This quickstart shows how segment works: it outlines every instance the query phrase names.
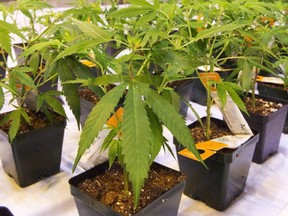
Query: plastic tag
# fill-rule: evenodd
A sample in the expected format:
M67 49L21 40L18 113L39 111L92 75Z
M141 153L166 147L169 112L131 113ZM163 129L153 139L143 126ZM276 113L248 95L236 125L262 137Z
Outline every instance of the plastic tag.
M124 109L121 107L117 109L117 110L110 118L107 122L107 124L109 127L113 127L116 128L120 120L121 123L123 117Z
M208 82L211 81L217 81L217 82L221 81L221 78L219 74L214 72L209 72L207 73L198 73L200 79L206 89L208 88ZM214 91L216 90L216 88L212 86L211 85L211 90Z
M96 64L90 61L86 60L81 60L80 62L85 65L89 67L95 67L96 65Z
M79 166L86 170L91 168L98 164L102 163L108 159L108 152L107 150L103 151L101 150L103 141L107 135L108 135L110 130L109 129L105 129L101 131L100 132L98 136L94 141L93 145L91 145L89 149L85 152L79 162ZM118 123L122 120L124 110L121 106L110 118L106 123L108 127L117 127ZM77 154L77 150L70 155L70 156L74 161Z
M225 121L230 130L234 135L220 137L209 141L196 144L196 149L204 151L203 153L199 152L202 159L204 160L216 153L219 150L225 147L226 148L234 149L237 148L247 141L253 134L249 126L238 107L230 97L231 96L227 95L227 100L225 106L226 107L222 107L216 89L211 87L211 96L220 110ZM210 73L199 73L200 79L205 87L208 88L208 81L222 81L218 73L208 72ZM186 157L196 160L198 160L188 149L184 149L178 153Z
M199 161L193 153L191 152L186 148L178 152L181 155L194 160ZM206 149L205 149L203 153L200 153L200 157L201 157L203 161L209 157L215 154L217 152L215 151L210 150ZM198 149L198 151L200 152L199 150L203 150L202 149Z
M197 143L196 146L197 150L198 150L202 159L203 160L204 160L215 154L217 151L225 147L227 147L227 145L223 143L212 141L214 140L210 140L206 142ZM192 152L191 152L186 148L178 152L180 154L191 159L195 160L199 161L198 160Z
M213 69L213 71L220 72L222 72L231 71L232 69L221 68L217 67L214 66ZM200 71L211 71L210 68L210 66L208 65L203 65L205 66L200 66L196 68Z
M281 78L277 77L271 77L257 76L257 77L256 81L261 82L276 84L280 85L284 85L284 82Z
M225 106L226 107L222 107L217 92L211 92L211 95L216 104L220 110L225 121L230 130L233 134L246 134L253 135L253 133L250 128L242 113L238 107L234 102L228 94L227 96L227 100Z

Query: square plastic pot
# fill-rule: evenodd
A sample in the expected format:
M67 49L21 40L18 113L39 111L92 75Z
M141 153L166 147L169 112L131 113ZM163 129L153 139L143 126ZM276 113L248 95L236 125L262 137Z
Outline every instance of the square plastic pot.
M185 101L188 102L190 101L193 85L194 80L188 80L175 87L175 91L177 92L181 99L180 100L180 104L179 113L184 117L186 117L187 116L188 106L185 102Z
M259 95L271 98L275 98L280 100L284 100L286 104L287 102L288 104L288 94L287 90L276 88L270 87L267 85L263 84L260 82L258 83L257 84L257 89L259 93ZM285 125L284 123L283 131L284 133L288 133L288 116L286 116Z
M13 178L20 187L27 187L45 178L60 172L60 167L64 133L64 131L66 124L66 120L56 125L50 125L44 128L34 130L27 133L16 136L12 143L9 142L7 134L0 129L0 155L3 168L6 174Z
M0 216L13 216L12 212L6 207L2 206L0 206Z
M88 116L92 110L94 106L96 106L97 105L85 99L81 98L80 99L80 123L82 127L83 127L86 120L87 120ZM117 106L114 110L116 111L119 107L123 106L123 105L125 98L123 98L125 97L121 98Z
M74 198L77 208L79 215L82 216L94 215L95 216L119 216L121 215L110 208L102 204L101 202L94 199L88 195L78 189L77 186L80 182L87 178L92 178L106 171L109 166L109 162L105 162L99 165L98 165L93 168L73 177L69 181L70 187L70 191ZM166 216L176 216L178 212L180 202L182 194L184 189L185 181L182 181L173 188L163 194L149 205L136 214L137 216L141 215L145 216L149 215ZM164 167L165 166L155 163L160 166Z
M208 168L207 170L200 162L186 157L177 152L183 149L174 138L174 142L176 146L178 160L180 171L187 177L184 192L184 194L194 199L202 201L212 208L222 212L233 203L233 202L244 190L250 167L254 150L259 137L257 134L244 143L238 148L234 150L229 149L216 151L216 153L204 161ZM193 128L195 122L188 126Z
M206 106L207 104L207 91L206 89L199 78L198 77L194 77L196 78L192 80L191 87L192 90L191 91L190 101L197 103L203 106ZM228 71L218 71L217 73L220 75L221 79L225 80L229 75L231 73Z
M4 65L2 66L0 66L0 79L3 79L4 78L6 74L6 69L5 71L6 66L3 56L3 54L2 54L0 49L0 63ZM8 55L9 54L5 52L4 55L4 56L7 61Z
M259 132L259 140L256 146L255 151L253 157L253 162L260 164L266 161L271 155L275 154L278 150L281 136L285 122L288 108L288 104L284 101L279 99L266 97L262 95L256 95L256 98L261 98L265 100L271 101L283 104L283 107L277 111L268 115L269 116L263 116L252 113L249 113L249 117L247 114L243 113L243 117L244 116L251 129L255 130Z
M80 112L80 123L83 128L83 126L89 114L95 105L95 104L82 98L80 98L80 103L81 107Z

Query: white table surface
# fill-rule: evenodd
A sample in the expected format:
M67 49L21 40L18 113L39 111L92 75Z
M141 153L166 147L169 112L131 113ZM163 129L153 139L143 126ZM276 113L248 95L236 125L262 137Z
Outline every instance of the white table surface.
M178 214L180 216L282 216L288 216L288 134L282 134L278 153L261 165L252 163L250 169L244 193L233 202L231 206L223 212L219 212L207 206L203 203L192 199L184 195L182 197ZM68 180L74 175L82 171L78 168L74 174L71 173L71 163L69 156L76 151L80 133L77 127L69 109L67 109L69 118L65 132L63 148L63 154L61 168L61 172L55 175L30 186L25 188L21 188L8 176L4 172L0 161L0 206L5 206L9 208L15 216L77 216L78 212L73 198L70 194L70 190ZM170 167L178 170L178 166L177 162L171 155L167 155L162 151L157 158L156 161ZM171 146L175 153L175 148L172 142L172 135L165 129L165 134ZM205 115L205 108L196 104L193 104L202 115ZM187 124L194 120L192 112L188 112L187 120ZM213 109L213 115L219 117L219 110ZM12 108L6 104L1 113ZM21 18L21 25L25 24L24 19ZM53 1L57 6L60 1ZM17 43L17 38L12 42ZM63 10L66 8L57 8Z
M288 148L287 143L288 139L288 135L282 134L279 152L261 165L252 163L249 173L244 193L236 199L230 207L223 212L219 212L207 206L203 203L192 199L184 195L182 197L179 209L178 216L185 216L189 215L198 216L288 216ZM4 172L0 163L0 206L5 206L9 208L15 216L77 216L78 212L73 198L70 194L70 190L68 180L74 175L82 171L80 168L73 175L71 172L71 164L67 163L70 154L76 150L80 134L69 109L67 108L69 119L65 132L63 150L63 158L61 166L61 172L53 176L25 188L21 188L8 176ZM171 156L161 152L155 161L178 170L178 164ZM165 129L165 136L167 137L172 148L175 151L172 141L172 135ZM206 110L201 106L193 104L204 116ZM192 113L188 112L187 120L187 124L194 120ZM213 115L219 117L219 111L214 108ZM4 110L11 109L6 104Z

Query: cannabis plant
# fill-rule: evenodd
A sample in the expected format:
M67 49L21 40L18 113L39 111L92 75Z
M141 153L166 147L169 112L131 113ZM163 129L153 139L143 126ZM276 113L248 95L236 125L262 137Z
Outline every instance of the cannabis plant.
M238 48L235 52L237 52L239 56L237 63L238 68L234 71L238 76L240 85L245 92L251 91L253 106L255 106L255 99L256 79L259 74L264 72L274 76L279 76L276 71L281 69L280 64L286 65L285 54L283 51L287 45L287 15L285 11L285 5L282 1L270 2L266 2L255 0L253 1L243 1L241 5L242 12L241 13L244 19L251 20L251 24L239 31L240 34L235 35L235 43ZM286 76L284 72L284 81Z
M238 47L235 41L235 36L239 35L243 28L251 25L251 21L241 16L235 19L234 15L238 10L240 6L240 2L230 2L218 0L214 1L184 1L181 7L183 11L182 16L178 16L179 28L176 35L181 44L179 47L185 50L191 55L193 60L196 59L200 63L202 63L201 68L197 68L195 77L201 78L206 88L207 94L206 106L207 108L206 126L205 128L200 118L194 110L194 113L198 120L203 127L206 139L210 140L210 131L211 107L214 102L214 97L210 97L217 92L217 97L220 100L222 108L225 107L227 100L227 95L229 95L239 108L245 112L247 111L239 95L242 89L229 79L224 81L220 75L215 78L214 72L230 73L235 69L233 65L229 65L230 62L235 63L243 56L239 56L237 51Z
M128 7L120 8L116 4L103 9L99 15L104 21L81 20L71 16L70 22L73 29L77 29L77 37L54 59L52 63L67 57L73 53L78 53L88 49L98 50L90 60L96 63L101 71L101 76L89 79L78 79L66 83L71 84L79 83L83 86L93 86L103 88L110 84L116 84L115 88L105 94L91 111L84 125L80 139L78 151L74 165L74 170L84 153L93 143L103 129L107 128L107 121L119 106L120 99L124 98L124 103L120 105L123 109L123 118L119 119L118 125L114 125L102 145L102 150L108 150L110 165L114 162L117 158L123 166L127 181L124 185L128 185L128 179L132 184L136 208L144 180L148 175L149 167L162 148L170 150L163 135L163 126L167 127L177 140L195 154L198 159L202 162L190 132L179 112L180 99L174 89L168 86L171 82L189 79L199 66L208 64L214 65L211 57L208 62L204 55L199 55L195 50L201 41L213 41L221 33L226 37L233 31L241 28L245 24L234 21L223 26L212 26L199 32L193 18L198 13L193 13L194 0L179 6L178 1L164 2L160 1L148 2L144 0L130 0ZM238 99L235 91L235 85L220 83L218 90L224 104L227 91ZM125 51L116 56L107 56L105 50L106 44L111 43Z
M91 146L101 130L107 127L106 122L114 112L121 98L125 98L123 106L124 113L122 121L109 133L103 145L103 149L108 149L111 163L117 158L121 161L128 178L131 183L135 197L135 206L136 208L144 181L147 176L150 166L162 147L169 148L163 135L163 126L167 127L175 137L201 160L195 146L191 134L179 112L179 97L172 88L167 87L168 83L176 80L187 79L187 75L195 69L195 65L191 65L191 56L187 53L178 48L177 39L174 35L177 24L175 19L177 15L181 11L177 1L166 3L158 1L151 3L142 0L131 1L129 7L123 8L114 7L103 10L104 25L72 18L75 28L83 30L79 37L85 38L85 41L77 41L58 55L55 61L79 50L84 44L92 48L96 47L103 51L96 54L95 59L105 55L105 44L111 41L119 47L124 48L126 52L114 58L110 56L105 63L108 67L99 67L105 70L100 77L92 79L79 79L75 81L87 86L92 85L102 87L112 83L118 85L103 96L90 113L84 125L80 139L78 152L74 166L75 168L84 152ZM156 73L154 67L161 68L162 73ZM101 41L102 47L97 42Z
M79 85L68 83L61 86L61 90L57 87L64 83L79 78L87 79L92 76L88 68L80 61L83 56L88 56L84 46L76 51L65 55L65 58L59 58L55 61L56 56L66 48L70 46L70 42L76 40L84 40L77 37L77 29L72 29L70 24L67 20L72 16L78 17L81 13L81 9L76 8L72 11L59 12L48 4L41 0L30 1L26 0L18 0L6 6L1 5L4 20L1 28L5 34L1 34L1 45L9 54L12 59L11 47L16 46L22 50L21 54L13 61L15 62L21 59L16 66L6 68L8 76L3 81L2 85L11 94L12 98L10 102L15 108L6 118L11 121L13 126L10 127L9 137L12 141L18 131L20 123L23 120L30 124L25 110L29 109L35 112L44 112L49 119L51 116L51 111L59 114L66 118L63 101L63 95L79 124L80 118L80 110ZM12 45L13 36L10 32L21 36L21 42ZM24 19L28 26L17 26L17 19ZM95 87L93 90L103 94L101 89ZM96 16L95 9L90 12ZM96 43L101 43L101 41L97 41ZM45 87L48 83L48 89ZM12 25L17 27L11 28Z
M242 24L230 23L223 27L215 26L197 33L197 26L192 23L191 18L194 14L185 7L180 6L177 1L165 2L159 1L149 2L142 0L131 0L129 6L124 8L118 8L117 4L103 9L99 15L104 21L80 19L73 17L69 20L71 29L76 29L78 37L71 41L67 47L53 60L52 64L68 57L74 53L80 53L88 49L93 50L94 56L89 58L101 69L101 76L94 78L84 79L79 77L75 81L65 82L69 85L77 83L83 86L91 86L103 88L110 84L116 84L115 88L105 94L91 111L84 125L80 139L78 151L74 166L74 170L84 153L93 143L101 131L107 127L107 121L119 105L120 99L124 98L123 109L123 118L113 127L103 143L102 150L108 150L110 165L117 158L123 166L127 179L125 185L128 185L128 179L132 184L136 208L144 180L148 175L149 167L158 154L162 147L171 151L163 134L163 126L167 127L177 140L191 151L202 161L196 148L191 134L179 112L180 99L173 88L169 87L169 83L189 79L199 66L205 65L207 61L200 58L193 51L193 45L202 40L213 39L218 33L231 31L242 26ZM106 45L111 42L124 51L117 56L107 56L105 49Z
M17 108L14 112L25 107L31 108L36 111L43 111L48 106L56 112L66 117L63 106L62 99L63 95L67 103L75 117L79 126L80 118L80 109L79 84L71 83L66 82L77 79L86 79L94 77L87 66L80 61L86 59L91 60L90 55L92 51L96 53L99 52L97 45L110 40L109 35L103 29L102 33L98 32L91 41L87 41L78 34L81 28L75 28L75 25L71 25L70 18L72 17L76 20L83 20L88 21L89 17L91 23L103 20L98 16L100 5L95 3L92 7L87 8L80 4L76 7L68 10L59 12L41 0L33 1L19 0L5 8L10 20L16 23L15 14L19 14L25 18L30 26L19 27L19 31L24 35L23 42L16 45L22 48L22 52L18 58L22 60L20 64L8 70L9 76L8 80L10 89L13 89L12 94L13 100L17 98L18 103ZM89 86L93 91L100 96L104 95L105 89L97 86ZM51 83L53 89L42 91L41 89L47 83ZM71 51L69 47L77 42L78 48ZM59 56L60 51L65 57ZM96 61L101 61L101 59L93 59ZM57 86L61 86L61 91Z
M43 14L48 13L52 11L52 7L48 4L40 0L36 1L18 0L9 5L0 5L3 12L3 22L1 26L4 30L1 34L1 46L7 51L14 62L16 62L11 50L14 44L14 35L9 33L16 33L22 42L17 44L22 46L23 51L19 57L23 60L12 67L6 67L7 76L1 81L1 90L10 95L12 99L8 102L15 108L7 114L1 123L5 123L9 121L11 125L9 129L9 138L11 142L19 132L20 125L24 122L31 125L27 112L28 109L34 112L43 112L49 120L53 121L53 114L57 113L66 118L66 116L62 101L58 98L62 94L50 85L57 85L54 81L55 75L48 72L49 71L47 62L51 52L50 47L60 45L55 41L48 41L46 37L46 33L53 29L54 23L50 23L45 15L40 15L39 12ZM25 20L29 26L25 26L18 25L17 20L21 18ZM45 49L36 48L40 43L46 44ZM50 86L46 92L42 87L48 83ZM4 98L3 92L1 92L3 97ZM3 100L0 101L3 105ZM43 48L45 46L39 45Z

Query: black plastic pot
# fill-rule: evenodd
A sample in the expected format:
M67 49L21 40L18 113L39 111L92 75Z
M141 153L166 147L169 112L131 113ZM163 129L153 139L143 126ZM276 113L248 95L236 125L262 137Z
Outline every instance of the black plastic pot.
M13 216L12 212L6 207L2 206L0 206L0 216Z
M6 173L15 180L20 187L25 187L34 184L42 179L53 175L60 172L60 168L64 131L66 124L66 120L56 125L50 125L45 128L36 129L25 134L17 135L13 142L9 144L8 135L1 130L0 131L0 155L3 168Z
M283 71L280 66L271 68L272 64L275 64L277 61L278 60L273 57L268 57L268 59L267 59L269 63L265 62L264 61L264 66L270 68L273 72L261 69L259 72L260 77L261 76L270 77L275 77L281 74L283 74Z
M124 47L117 47L116 42L114 41L109 41L107 45L105 50L108 55L113 56L117 56L123 49L124 51Z
M25 48L24 49L24 45L27 46L28 46L28 44L18 43L19 44L14 44L13 47L15 53L17 64L20 66L24 64L25 59L22 57L23 58L19 58L19 57L23 52ZM52 79L44 83L44 85L39 86L38 89L40 92L44 92L53 90L57 90L58 88L57 84L58 80L59 79ZM43 83L43 77L39 77L35 80L35 84L39 83Z
M120 216L119 214L110 208L104 205L100 202L92 198L77 188L78 183L82 181L87 178L92 178L104 172L108 169L110 163L106 162L97 166L74 177L69 180L70 188L71 193L74 197L78 212L80 216L96 215L103 216ZM141 215L146 216L150 215L165 216L176 216L178 211L179 206L183 190L184 190L185 181L183 181L170 190L161 195L161 196L143 209L135 215ZM159 164L157 164L160 166L165 167Z
M80 98L80 103L81 107L80 114L80 123L83 128L83 126L89 114L95 105L95 104L89 101L82 98Z
M227 149L220 150L204 161L208 168L207 170L200 162L188 158L177 153L178 160L180 171L187 176L185 187L184 194L194 199L202 201L211 207L219 211L225 210L244 190L254 150L259 137L257 133L245 143L235 150ZM175 143L177 152L183 148L174 138L174 143ZM192 127L198 122L195 122L188 126Z
M259 132L259 141L256 146L253 158L253 162L260 164L267 160L271 155L275 154L278 150L281 136L285 122L286 117L288 108L288 104L285 101L278 99L266 97L262 95L256 95L255 94L256 98L261 98L265 100L281 103L284 105L282 108L275 112L270 114L267 116L263 116L252 113L249 113L249 117L247 114L243 113L244 116L251 129L255 130Z
M190 100L191 101L199 104L203 106L206 106L207 102L207 91L204 86L200 80L201 79L196 79L194 80L193 80L191 93Z
M191 91L190 101L197 103L203 106L206 106L207 104L207 91L206 89L199 78L196 78L195 80L194 78L191 84L192 86L191 85L192 93ZM220 71L216 72L218 73L223 80L224 80L229 76L230 72L229 71L225 72Z
M274 98L278 99L283 100L287 103L288 103L288 94L287 90L286 90L279 88L270 87L270 86L260 82L258 82L257 85L257 89L259 93L259 95L262 95L270 98ZM288 117L287 115L283 129L284 134L285 133L288 133Z
M188 107L189 106L185 103L190 101L193 85L194 80L188 80L175 87L175 91L177 92L181 99L180 100L180 104L179 113L184 117L188 116L187 115Z
M19 57L23 51L24 49L24 45L27 46L29 45L27 43L23 44L24 43L17 43L19 44L14 44L13 47L15 54L16 60L18 65L22 65L24 62L24 58L19 58Z
M89 114L93 108L96 104L85 99L81 97L80 98L80 123L83 128L83 126ZM118 108L122 106L122 108L124 103L125 97L123 96L124 97L120 98L118 105L115 107L114 111L117 111ZM81 91L81 89L78 90ZM103 94L104 96L104 93Z
M0 63L4 65L2 66L0 66L0 79L3 79L4 78L6 74L6 69L5 71L6 65L4 59L5 57L6 61L8 57L8 53L5 52L4 54L4 58L3 59L3 54L1 53L1 49L0 51Z
M58 83L57 85L58 80L54 81L55 80L50 80L46 82L45 83L45 84L38 87L38 90L43 93L49 91L57 91L58 87ZM43 78L39 79L37 79L36 78L35 83L40 82L44 83L43 82Z
M257 85L257 90L259 91L259 95L262 95L273 98L279 98L277 99L288 101L288 94L287 90L281 89L282 88L271 87L268 85L264 83L258 82Z

